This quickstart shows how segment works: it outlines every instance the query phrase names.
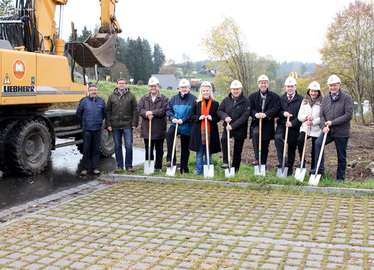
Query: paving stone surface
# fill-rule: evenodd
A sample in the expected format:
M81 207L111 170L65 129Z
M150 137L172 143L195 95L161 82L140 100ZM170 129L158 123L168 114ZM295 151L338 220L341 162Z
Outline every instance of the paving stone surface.
M374 269L374 197L310 193L254 190L224 186L137 182L121 182L46 209L0 225L0 269L7 269L275 269Z

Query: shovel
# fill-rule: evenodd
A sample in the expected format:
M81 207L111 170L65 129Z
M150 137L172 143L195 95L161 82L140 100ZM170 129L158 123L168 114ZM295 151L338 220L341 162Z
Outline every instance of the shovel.
M259 121L259 165L256 165L255 168L255 175L260 175L265 176L266 172L265 171L265 165L261 165L261 159L262 141L262 118L260 118Z
M303 149L301 161L300 168L297 168L294 177L301 182L303 182L306 172L306 168L302 168L304 167L305 154L307 142L308 133L309 129L309 128L308 124L306 127L306 131L305 136Z
M277 175L277 177L282 178L286 178L287 176L288 171L288 167L285 167L286 153L288 137L288 132L289 128L287 126L286 128L284 144L283 155L282 164L282 168L278 168ZM290 116L287 117L287 122L289 122Z
M225 177L227 178L234 177L235 175L235 169L231 167L231 163L230 148L230 132L231 131L227 130L227 138L228 142L227 140L228 150L228 162L229 168L226 168L225 171Z
M178 128L178 122L176 125L174 138L172 152L171 162L171 166L169 167L167 167L166 174L168 176L174 176L176 171L176 165L174 165L174 159L175 147Z
M144 166L144 174L148 174L147 175L155 173L154 172L154 160L151 160L151 124L152 120L149 120L149 131L148 148L148 160L145 161Z
M315 172L315 174L312 174L309 179L309 184L312 185L316 186L318 185L322 175L318 174L319 169L323 154L326 140L327 136L327 133L325 133L324 136L320 152L317 165Z
M209 178L214 177L214 168L212 164L209 163L211 162L209 159L209 144L208 131L207 118L205 118L205 127L206 141L206 145L207 165L204 165L204 178Z

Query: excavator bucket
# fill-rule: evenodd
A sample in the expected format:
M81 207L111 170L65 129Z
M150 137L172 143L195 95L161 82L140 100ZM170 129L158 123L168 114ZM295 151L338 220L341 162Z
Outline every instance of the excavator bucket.
M116 43L116 36L117 35L113 34L98 33L94 35L90 35L83 43L71 43L73 50L69 50L69 54L73 57L78 64L83 67L94 67L96 63L100 67L110 67L113 63L115 59Z

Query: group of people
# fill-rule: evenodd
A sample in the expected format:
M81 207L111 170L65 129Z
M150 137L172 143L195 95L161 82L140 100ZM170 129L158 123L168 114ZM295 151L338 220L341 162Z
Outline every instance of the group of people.
M257 81L259 90L245 97L243 93L243 87L240 81L234 80L230 86L230 92L220 104L214 98L212 85L205 80L201 85L198 97L190 93L190 83L186 78L179 81L179 93L169 99L161 93L158 79L152 76L148 82L149 93L145 94L137 104L135 96L126 86L126 80L121 78L117 82L117 87L108 99L107 104L97 96L97 87L94 83L89 86L89 95L80 101L77 114L83 125L83 165L82 176L87 174L90 162L94 174L99 174L98 165L101 125L105 118L108 130L113 132L117 168L115 172L127 171L134 172L132 165L132 152L133 130L137 127L139 115L142 119L140 135L144 140L146 150L145 159L155 160L155 170L162 171L163 145L166 137L167 153L165 167L176 166L176 155L172 154L175 134L180 135L181 154L180 161L180 174L189 173L188 163L190 151L196 152L196 168L198 176L203 174L203 166L207 164L207 160L211 161L211 154L223 151L223 168L229 168L228 136L234 139L232 167L239 171L244 143L248 133L248 123L251 116L249 137L252 141L254 152L254 160L252 165L266 165L269 151L270 140L274 140L277 151L278 167L282 167L284 144L287 144L287 161L288 175L292 175L297 148L301 162L305 139L311 138L312 148L311 173L316 173L317 162L322 146L324 134L327 134L325 143L329 144L334 140L337 151L338 165L336 177L338 181L345 181L347 143L350 135L350 123L353 113L353 103L351 97L340 89L341 80L335 75L330 76L328 80L329 94L323 97L319 83L315 81L310 84L305 98L297 93L297 81L292 77L288 77L285 82L286 93L280 96L269 90L270 79L265 75L261 75ZM124 138L126 152L125 163L123 163L122 146L122 138ZM148 157L149 130L151 126L151 156ZM220 139L217 123L223 120L223 131ZM317 172L324 174L324 157ZM167 117L171 123L167 132ZM261 136L261 156L259 152L260 138ZM286 129L288 134L286 143L285 138ZM155 148L156 157L152 156Z

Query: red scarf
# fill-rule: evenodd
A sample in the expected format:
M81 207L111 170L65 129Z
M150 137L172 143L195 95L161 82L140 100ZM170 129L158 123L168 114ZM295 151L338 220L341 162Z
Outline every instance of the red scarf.
M204 99L202 99L201 104L201 115L205 115L205 116L209 115L210 108L212 103L212 99L210 97L207 106L206 104L206 100ZM206 139L205 125L205 121L204 119L201 123L201 130L202 144L205 145L207 140ZM210 130L211 132L210 126L210 122L211 121L207 120L207 125L208 131L207 129L208 137L208 144L209 146L210 136Z

